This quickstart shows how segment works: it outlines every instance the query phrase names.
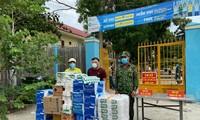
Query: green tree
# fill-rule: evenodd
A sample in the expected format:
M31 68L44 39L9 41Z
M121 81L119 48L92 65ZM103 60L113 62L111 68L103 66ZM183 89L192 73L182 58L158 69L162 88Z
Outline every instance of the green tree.
M173 24L176 26L178 26L176 30L175 29L174 33L176 37L176 39L180 39L184 40L185 38L185 28L187 24L192 22L192 20L188 18L176 18L172 20Z
M35 83L31 85L27 85L21 84L15 87L15 77L18 80L24 79L24 75L20 73L24 73L39 74L44 76L44 77L49 75L48 70L53 67L53 62L58 59L53 56L48 56L44 47L58 42L58 36L59 36L57 28L57 21L56 17L45 13L46 8L44 5L45 0L1 0L0 3L0 57L2 58L0 61L0 71L6 71L8 74L8 79L7 83L11 83L8 85L0 86L0 91L4 91L5 95L7 99L7 103L11 103L15 107L20 108L24 108L24 100L30 101L34 99L35 90L45 86L52 84L52 79L41 82ZM5 103L5 99L1 99L0 101ZM0 111L0 115L3 113L7 113L5 112Z
M157 41L163 38L166 34L171 21L162 21L164 22L159 22L142 25L116 29L108 31L103 32L103 38L113 43L113 49L118 53L123 52L121 51L126 50L130 52L132 56L131 57L133 61L133 63L137 63L137 47L139 43L144 42L152 42ZM153 0L149 1L149 0L142 1L138 0L139 1L127 0L98 0L98 2L93 2L93 0L77 0L77 12L80 13L79 22L81 22L85 23L85 24L84 28L87 29L87 17L90 16L95 16L107 13L117 12L132 9L150 5L166 1L167 0ZM96 32L92 35L97 36Z
M13 20L12 27L12 31L18 31L24 29L26 29L30 31L35 30L39 32L50 32L56 34L59 38L61 35L62 34L58 31L57 26L61 26L62 24L58 21L59 15L55 13L46 12L47 7L45 7L45 2L50 0L47 0L5 0L1 0L0 3L0 9L1 7L0 13L1 15L5 14L10 16Z

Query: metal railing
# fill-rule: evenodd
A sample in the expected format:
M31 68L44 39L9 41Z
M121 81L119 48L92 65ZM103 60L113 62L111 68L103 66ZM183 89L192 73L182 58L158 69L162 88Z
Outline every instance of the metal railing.
M153 42L147 43L143 43L138 46L138 70L139 88L147 88L151 89L155 92L160 93L164 93L169 89L181 90L185 90L185 45L184 41L176 41L176 42L167 40L169 41L162 41L151 43ZM145 72L153 72L157 74L156 78L156 82L152 82L146 83L142 82L142 73Z

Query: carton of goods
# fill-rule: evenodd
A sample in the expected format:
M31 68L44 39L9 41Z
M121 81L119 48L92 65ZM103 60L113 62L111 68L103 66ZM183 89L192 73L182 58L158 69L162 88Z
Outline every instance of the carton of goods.
M53 96L62 96L63 94L63 90L64 90L63 86L53 86Z
M73 113L76 115L84 115L84 104L78 103L74 103L73 106Z
M47 96L43 98L44 104L44 113L47 114L61 114L62 110L62 103L63 105L62 97L58 96Z
M76 120L85 120L85 116L81 115L77 115L75 116Z
M62 112L61 116L61 120L75 120L75 118L74 114L63 114Z
M73 92L83 92L84 88L84 84L83 80L74 80L73 83Z
M70 105L66 103L67 104L63 104L63 108L61 109L63 109L63 113L68 114L72 114L72 105Z
M53 120L61 120L61 115L53 115Z
M85 97L84 102L86 104L90 104L97 105L97 99L98 95L84 95L84 99Z
M97 106L90 104L84 104L84 114L86 117L90 117L95 118L97 117L97 109L96 111L97 107Z
M56 85L64 85L65 81L71 79L67 77L67 73L65 72L57 72L56 75L56 82L57 80Z
M72 95L72 99L73 103L84 103L84 94L81 92L73 92Z

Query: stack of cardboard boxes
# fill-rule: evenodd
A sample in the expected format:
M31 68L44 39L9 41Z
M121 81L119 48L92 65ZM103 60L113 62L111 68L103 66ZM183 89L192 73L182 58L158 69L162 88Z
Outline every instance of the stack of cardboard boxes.
M52 120L53 116L52 115L44 114L44 104L43 97L52 95L53 93L52 89L46 89L44 90L37 90L36 93L36 120Z
M84 84L83 80L74 80L73 85L72 102L73 100L73 112L76 116L76 120L82 120L80 119L84 118L84 94L83 92L84 88Z
M97 98L102 95L105 91L105 86L103 81L99 82L97 84L97 82L89 84L84 84L84 110L85 119L88 120L96 120L98 119L97 108Z
M53 120L94 120L98 119L97 112L97 97L101 96L105 91L105 85L104 81L100 81L100 79L94 76L88 76L84 74L75 74L63 72L59 72L58 74L57 72L57 82L55 86L53 86L53 95L51 96L47 96L43 98L44 104L44 113L53 115Z
M75 120L75 118L73 114L72 113L72 98L71 94L73 89L73 79L72 79L64 72L59 72L61 73L57 73L57 82L55 86L53 86L53 94L52 96L48 96L43 98L44 102L44 113L47 114L52 114L53 116L53 120Z
M81 80L75 80L73 85L73 93L72 97L73 103L73 113L75 114L76 118L76 120L94 120L98 119L97 112L97 98L102 95L105 91L105 88L104 81L100 81L100 79L96 77L92 76L86 76L82 77L85 79ZM87 80L87 82L85 85L85 81L83 80Z

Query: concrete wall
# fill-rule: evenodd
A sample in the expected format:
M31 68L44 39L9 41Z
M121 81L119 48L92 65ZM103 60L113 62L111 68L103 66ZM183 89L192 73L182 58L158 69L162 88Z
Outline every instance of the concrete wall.
M84 43L84 39L86 38L76 35L72 34L67 32L61 31L62 35L60 40L64 40L64 46L74 46L83 45ZM59 40L58 45L61 46L61 41L60 42ZM69 42L71 42L71 45L69 45Z
M195 97L197 101L200 101L200 24L194 23L190 23L190 24L186 26L186 92L187 94L191 94Z

